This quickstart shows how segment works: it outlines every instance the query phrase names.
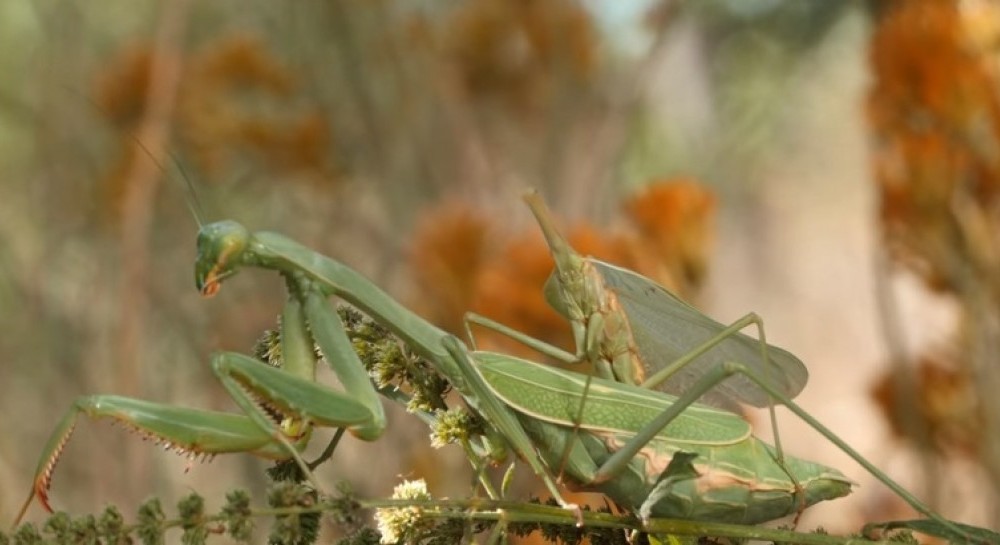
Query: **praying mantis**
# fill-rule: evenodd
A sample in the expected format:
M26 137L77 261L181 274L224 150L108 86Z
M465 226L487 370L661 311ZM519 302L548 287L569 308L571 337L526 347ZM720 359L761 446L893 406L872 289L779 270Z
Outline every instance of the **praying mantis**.
M811 504L848 495L853 484L841 471L789 456L752 436L749 424L736 414L697 403L704 394L720 386L729 395L760 406L786 405L923 513L949 525L791 401L808 380L804 366L793 355L764 342L761 322L754 314L727 327L708 319L651 281L629 271L576 255L557 233L539 196L526 197L552 248L558 270L545 289L549 301L570 321L576 342L575 355L550 347L480 317L470 317L470 322L495 327L561 360L591 364L596 376L564 371L507 355L469 349L461 340L418 317L353 269L274 232L251 232L237 222L226 220L202 226L197 239L196 286L204 296L212 296L243 267L279 272L289 292L280 323L283 366L276 369L240 353L224 352L212 356L211 369L242 412L237 414L182 408L109 394L79 397L53 431L42 452L30 493L18 517L19 521L35 498L49 510L48 492L56 464L80 415L118 421L190 458L241 452L274 459L293 459L319 487L301 453L316 426L342 428L364 441L376 441L388 425L379 396L352 346L342 321L327 299L337 297L359 309L395 335L447 380L487 425L491 459L511 450L532 469L558 503L574 511L579 508L565 500L556 481L561 478L578 488L602 492L619 505L648 517L667 517L755 524L798 513ZM344 386L340 391L315 382L317 348ZM652 389L672 376L682 378L683 394L677 397ZM676 325L682 333L657 341L651 326ZM669 320L642 314L659 304L679 312ZM759 340L737 332L752 322L758 325ZM689 345L693 328L702 334Z

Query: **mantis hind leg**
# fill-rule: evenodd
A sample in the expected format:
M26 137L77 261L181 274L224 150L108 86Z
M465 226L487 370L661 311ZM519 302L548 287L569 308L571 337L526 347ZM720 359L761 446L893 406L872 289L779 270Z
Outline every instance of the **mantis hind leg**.
M757 330L757 342L759 349L759 355L768 383L773 385L777 377L771 376L773 371L764 326L763 319L755 313L751 312L735 321L719 332L689 351L683 356L671 362L645 380L640 386L646 388L655 388L673 376L687 366L693 364L717 346L741 332L745 328L755 326ZM774 407L776 398L766 390L766 405L768 409L777 452L780 461L783 457L783 451L780 440Z
M618 472L661 430L706 392L728 378L738 375L746 377L822 435L894 492L917 511L933 520L950 537L958 536L960 539L969 540L969 535L955 524L945 519L883 472L842 439L814 418L782 392L776 388L764 377L742 364L734 362L724 362L703 375L695 384L670 407L636 434L628 444L609 458L597 472L595 479L600 481L610 479Z
M766 337L763 319L754 312L750 312L732 323L681 357L672 362L643 382L641 386L647 388L655 388L688 365L692 364L717 346L741 332L745 328L755 326L757 330L757 343L760 359L767 383L774 384L777 377L773 376L776 371L772 369L769 346ZM797 489L800 486L793 472L789 471L784 462L785 458L778 427L775 406L776 398L766 389L762 388L767 395L767 405L776 455L776 462L782 467Z

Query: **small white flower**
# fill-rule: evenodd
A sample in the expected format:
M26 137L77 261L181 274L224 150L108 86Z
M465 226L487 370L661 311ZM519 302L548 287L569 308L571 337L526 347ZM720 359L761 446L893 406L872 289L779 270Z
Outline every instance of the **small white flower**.
M380 542L384 544L394 544L400 542L408 535L413 535L414 530L418 529L422 524L419 507L404 507L402 508L394 508L376 509L375 518L381 537ZM431 500L432 497L427 490L426 484L423 479L412 481L404 481L395 487L392 498L406 500Z
M469 429L471 425L471 418L468 412L460 408L456 408L445 411L438 410L434 413L438 421L432 428L430 436L432 447L436 449L454 443L460 443L468 439L469 435Z

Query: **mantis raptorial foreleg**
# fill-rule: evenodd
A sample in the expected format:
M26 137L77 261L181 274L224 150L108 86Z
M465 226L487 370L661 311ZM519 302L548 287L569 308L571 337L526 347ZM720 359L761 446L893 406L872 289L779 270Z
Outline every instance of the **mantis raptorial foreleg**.
M45 508L49 509L47 494L54 467L73 430L79 415L121 423L170 449L193 458L233 452L246 452L270 459L295 459L305 475L318 484L298 452L308 443L313 426L345 428L362 439L375 440L385 428L385 417L380 401L347 337L336 313L324 299L289 280L290 297L282 313L281 328L282 368L275 368L239 353L219 353L212 357L211 368L243 414L233 414L184 408L118 396L88 396L77 399L51 435L40 458L31 492L17 518L21 519L33 498L38 497ZM345 386L345 391L338 391L315 382L316 346Z

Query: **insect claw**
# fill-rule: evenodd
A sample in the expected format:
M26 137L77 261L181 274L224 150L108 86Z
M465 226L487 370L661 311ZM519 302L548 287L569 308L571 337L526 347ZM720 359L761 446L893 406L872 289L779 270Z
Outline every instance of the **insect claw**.
M48 499L48 486L49 484L47 480L38 480L35 484L35 494L43 508L49 513L53 513L53 510L50 505Z
M582 528L584 525L583 511L579 505L574 503L563 504L563 508L570 510L573 514L576 521L575 526L578 528Z

